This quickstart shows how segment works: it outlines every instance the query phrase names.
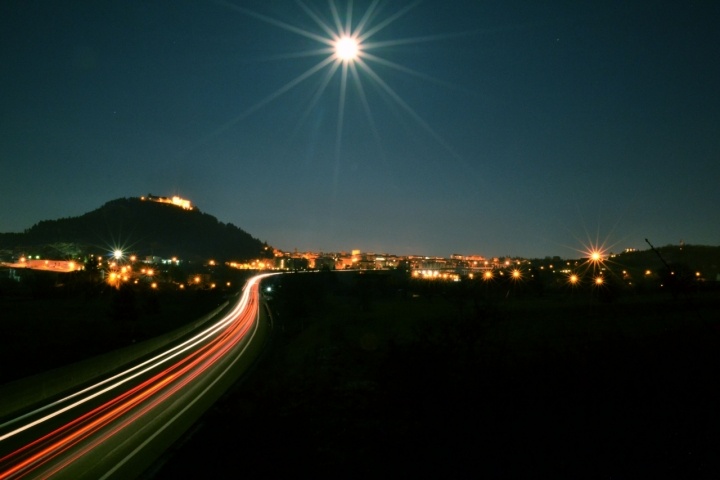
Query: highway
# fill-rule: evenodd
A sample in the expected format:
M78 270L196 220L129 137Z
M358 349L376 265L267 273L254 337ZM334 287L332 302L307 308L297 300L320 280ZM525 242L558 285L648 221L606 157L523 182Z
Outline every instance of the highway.
M163 350L70 393L18 413L0 423L0 479L29 478L64 478L83 479L127 478L139 475L160 456L167 447L177 440L228 387L233 384L254 359L262 345L262 339L269 326L260 320L260 281L268 275L259 275L248 280L235 306L227 313L184 340L166 346Z

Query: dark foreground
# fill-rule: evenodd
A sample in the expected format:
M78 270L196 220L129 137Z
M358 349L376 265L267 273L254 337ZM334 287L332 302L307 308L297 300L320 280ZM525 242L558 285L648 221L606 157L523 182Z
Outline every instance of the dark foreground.
M692 292L676 297L659 292L605 299L585 293L555 293L464 291L459 287L425 290L384 276L284 275L271 295L276 335L253 374L227 394L193 431L146 476L163 480L201 473L205 478L272 477L302 474L329 477L401 476L599 478L716 478L720 471L720 387L720 297L716 291Z

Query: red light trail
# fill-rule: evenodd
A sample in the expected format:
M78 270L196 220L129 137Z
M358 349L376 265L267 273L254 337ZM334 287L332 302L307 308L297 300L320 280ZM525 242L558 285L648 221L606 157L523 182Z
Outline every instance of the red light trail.
M74 478L109 478L122 472L131 465L133 459L188 411L226 375L244 354L259 328L259 282L268 275L259 275L248 281L239 301L231 311L195 336L121 372L65 397L0 425L0 479L64 476L70 474Z

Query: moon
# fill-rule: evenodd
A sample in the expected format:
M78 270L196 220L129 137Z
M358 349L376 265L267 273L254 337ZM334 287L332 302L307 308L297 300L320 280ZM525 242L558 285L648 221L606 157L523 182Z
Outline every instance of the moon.
M340 38L336 41L334 46L336 58L344 62L350 62L358 58L359 52L360 50L358 41L350 36L345 36Z

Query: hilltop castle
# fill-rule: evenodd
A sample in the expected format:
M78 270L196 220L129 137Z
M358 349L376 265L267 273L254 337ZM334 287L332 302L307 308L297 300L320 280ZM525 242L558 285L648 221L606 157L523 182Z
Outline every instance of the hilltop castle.
M170 204L182 208L186 210L193 210L194 208L189 200L184 199L178 196L174 196L170 198L161 196L156 196L149 194L146 196L140 197L141 200L153 201L154 202Z

